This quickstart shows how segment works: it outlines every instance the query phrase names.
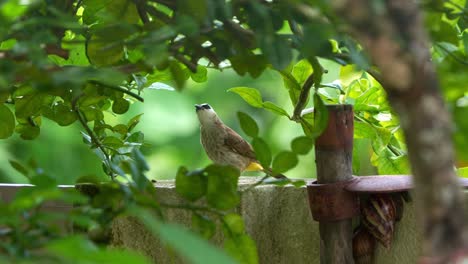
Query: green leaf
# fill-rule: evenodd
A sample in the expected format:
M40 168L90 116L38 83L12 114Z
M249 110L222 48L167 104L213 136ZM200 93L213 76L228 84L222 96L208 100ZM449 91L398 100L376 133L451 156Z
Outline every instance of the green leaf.
M31 177L30 182L32 184L39 188L48 189L48 188L53 189L57 188L57 181L56 179L44 174L38 174Z
M303 85L307 79L313 72L312 66L311 65L308 60L304 59L303 59L294 65L291 73L294 77L299 85Z
M296 105L302 88L301 86L294 77L293 75L288 72L284 71L279 71L283 79L284 87L288 90L291 101L294 105Z
M178 90L182 90L184 87L185 83L189 76L187 71L186 71L182 68L178 62L172 61L171 61L169 65L169 69L172 75L174 81Z
M409 167L408 158L406 155L399 156L395 156L388 148L384 148L378 153L373 153L371 160L372 165L376 166L379 174L389 175L396 174L408 174L410 171Z
M27 169L21 164L18 162L13 160L9 160L10 165L17 171L26 177L28 177L29 173Z
M114 126L113 126L112 130L117 133L121 134L122 135L126 135L128 131L128 127L126 125L122 124L118 124Z
M193 213L192 216L192 226L193 230L206 239L210 239L215 235L216 229L216 224L210 219L207 216L201 215L197 213Z
M123 98L119 98L115 100L114 101L112 107L112 111L117 114L123 114L127 112L130 106L130 105L129 101Z
M257 159L263 167L267 168L270 166L272 159L272 154L267 144L263 139L257 137L255 138L254 138L252 142L252 146L253 148Z
M110 148L119 149L117 148L123 147L124 143L122 139L112 136L107 136L102 140L102 144Z
M264 108L276 114L285 116L289 118L289 114L283 109L275 104L269 101L266 101L262 103L263 108Z
M281 70L288 66L292 59L292 53L289 44L285 39L280 36L276 35L265 35L265 36L258 38L259 44L263 52L275 69Z
M326 128L328 124L328 110L326 106L323 101L318 94L315 94L314 97L314 132L313 130L314 135L320 135Z
M128 132L131 132L136 126L140 121L141 117L143 114L144 113L140 114L139 114L130 119L127 124L128 130Z
M308 153L310 151L314 144L314 140L310 137L306 136L302 136L295 138L291 143L291 148L293 152L299 155L304 155Z
M462 40L464 48L464 51L465 55L468 55L468 31L464 31L462 35Z
M76 121L77 120L77 116L75 112L71 109L71 107L67 105L62 102L59 102L54 104L51 108L45 108L44 111L43 115L48 118L54 121L61 126L66 126L70 125Z
M298 159L295 153L288 151L283 151L278 154L275 158L273 162L273 166L272 168L274 172L279 173L283 173L293 168L297 165L298 161Z
M207 190L207 179L205 175L204 176L204 171L200 170L190 172L184 167L180 167L177 173L175 181L176 187L176 192L186 199L190 201L195 201L199 199L204 196Z
M38 115L43 105L48 105L52 97L43 93L38 92L34 90L33 92L20 96L15 99L15 113L17 118L27 118L31 116L35 116Z
M458 168L457 170L457 174L461 177L463 177L468 178L468 167L463 167L465 168Z
M208 166L205 170L208 174L208 183L206 197L208 204L211 206L221 210L228 210L233 208L239 204L240 200L239 195L237 191L238 180L240 173L237 169L231 166L225 166L215 164Z
M0 104L0 139L4 139L10 137L13 133L15 129L15 119L13 114L9 108L3 104Z
M255 138L253 137L257 137L259 130L258 126L254 119L249 116L248 114L241 112L237 112L237 114L242 130L249 136Z
M165 244L169 246L191 263L196 264L236 264L236 262L224 253L214 246L210 244L205 240L185 229L185 227L179 225L161 222L152 216L148 211L141 209L133 208L132 214L143 222L153 234L157 235Z
M235 235L226 239L224 242L224 247L228 253L236 259L240 263L251 264L255 264L259 263L258 255L257 250L255 243L248 235L243 234L241 235Z
M223 217L223 221L226 226L232 234L242 234L245 232L245 228L243 219L240 215L232 213L228 214Z
M115 64L121 60L124 56L124 47L123 43L113 42L108 39L95 35L94 35L86 42L86 54L89 60L93 65L100 66L109 66Z
M200 65L197 66L197 70L195 73L191 73L191 75L190 75L192 80L198 83L201 83L206 82L207 78L207 71L206 67L204 67Z
M40 117L23 119L18 118L17 120L18 124L16 125L15 132L19 134L21 138L27 140L31 140L37 137L40 133L40 129L41 117L39 116Z
M261 108L263 107L263 103L262 98L260 93L257 89L245 87L236 87L228 89L229 92L233 92L238 94L239 95L249 104L254 107Z
M56 240L46 246L46 250L51 254L57 257L63 263L107 263L124 264L128 263L143 264L147 264L151 263L148 258L134 252L125 249L109 248L101 249L88 240L81 236L75 235Z

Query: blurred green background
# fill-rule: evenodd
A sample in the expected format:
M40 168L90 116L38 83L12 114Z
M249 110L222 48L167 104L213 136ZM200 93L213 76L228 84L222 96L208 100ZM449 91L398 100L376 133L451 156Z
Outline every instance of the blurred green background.
M146 144L142 149L150 166L150 170L147 175L150 179L167 179L174 178L178 167L184 165L191 169L203 167L210 163L199 142L199 125L194 109L194 103L210 103L224 122L245 137L241 130L236 115L237 111L247 112L258 122L261 136L267 141L274 154L282 150L287 150L292 139L303 134L300 125L291 121L284 117L279 117L268 111L251 107L235 94L226 91L230 88L241 86L253 87L260 90L265 100L271 101L286 109L290 114L293 109L287 91L279 74L275 71L267 70L257 80L247 76L239 76L232 70L226 69L222 71L210 70L208 76L208 81L202 84L189 82L183 91L157 90L145 90L143 95L145 103L136 102L132 104L129 112L121 116L114 116L109 112L107 118L111 120L125 122L135 115L144 113L137 128L145 134ZM0 141L0 157L2 161L0 168L0 182L28 182L25 178L11 167L8 160L16 160L22 162L33 160L48 174L63 184L72 184L79 176L94 175L104 180L108 180L102 171L100 160L82 141L80 133L82 129L77 122L69 127L62 127L44 118L39 138L32 141L21 140L16 134L9 139ZM306 178L315 177L315 169L314 150L307 155L299 157L300 161L298 166L285 174L293 178ZM362 162L357 174L363 175L376 173L369 162L370 145L366 140L357 140L355 144L361 154L354 157ZM339 65L324 59L323 63L328 72L324 77L323 83L335 81L339 76ZM254 172L248 175L259 175Z

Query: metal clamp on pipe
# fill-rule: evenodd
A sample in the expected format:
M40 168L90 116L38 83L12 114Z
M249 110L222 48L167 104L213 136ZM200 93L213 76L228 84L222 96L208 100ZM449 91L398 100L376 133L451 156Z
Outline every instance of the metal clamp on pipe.
M353 217L359 215L359 199L357 194L349 191L345 190L346 186L356 179L354 176L351 180L343 181L335 183L325 184L318 184L317 181L309 182L307 186L309 201L313 219L316 221L334 221L348 219Z

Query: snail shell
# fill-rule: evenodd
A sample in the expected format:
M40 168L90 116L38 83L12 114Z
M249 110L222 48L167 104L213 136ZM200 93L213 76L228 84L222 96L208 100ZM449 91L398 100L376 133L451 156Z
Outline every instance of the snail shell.
M353 236L352 248L353 250L353 257L356 264L369 264L373 263L374 254L375 248L375 239L364 226L360 226L355 232Z
M390 194L377 194L370 196L367 202L361 209L362 217L362 223L367 229L385 248L389 248L393 237L395 222L397 218L397 205L395 201Z

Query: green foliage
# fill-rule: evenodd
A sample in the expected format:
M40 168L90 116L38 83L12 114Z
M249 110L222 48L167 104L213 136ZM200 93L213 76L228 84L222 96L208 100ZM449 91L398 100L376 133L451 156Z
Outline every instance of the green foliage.
M177 173L175 181L176 185L176 191L182 196L186 199L190 201L196 201L202 197L206 194L207 184L207 178L204 170L200 170L194 171L189 173L185 167L180 167Z
M299 155L306 155L312 149L314 141L326 127L328 118L327 104L350 104L354 105L355 141L368 140L369 144L356 144L355 154L363 153L380 174L400 174L409 172L405 145L399 122L386 101L386 95L380 84L365 72L373 69L361 46L338 29L337 19L325 2L275 1L95 1L19 1L11 0L0 3L0 70L0 140L16 135L27 141L39 138L46 118L62 127L80 126L83 141L102 163L103 172L114 182L102 184L92 176L83 177L81 181L98 183L97 193L90 197L81 196L74 192L61 192L55 187L56 182L31 161L27 165L11 160L10 165L37 186L20 192L13 202L1 205L0 225L6 236L0 251L10 261L36 259L63 262L125 262L146 263L146 259L133 253L100 248L95 243L104 243L109 221L123 215L133 215L142 221L163 241L193 263L233 263L233 260L193 234L177 226L161 222L164 206L192 211L192 227L204 238L212 237L217 224L221 223L224 234L226 251L240 263L258 263L255 243L246 235L241 217L231 213L241 200L237 191L238 171L230 167L214 165L193 171L181 166L176 176L176 190L188 203L183 205L159 205L152 186L146 176L149 167L144 157L145 135L135 129L142 115L132 112L132 104L143 102L142 93L148 90L183 90L188 84L207 82L207 68L221 69L230 67L239 75L261 76L265 70L274 69L280 76L294 112L269 97L273 89L248 88L248 84L233 84L231 90L253 107L266 110L278 117L287 117L291 125L302 128L305 135L296 137L290 142L291 150L283 150L276 154L276 146L259 137L259 127L251 117L243 112L237 113L241 127L250 138L258 160L266 168L272 167L274 173L284 173L296 167ZM462 84L468 81L463 66L468 65L467 4L463 1L431 1L422 3L426 11L426 20L432 40L432 61L437 64L445 97L455 121L454 137L459 167L466 167L468 160L467 122L468 94ZM61 199L82 205L66 216L42 213L36 209L46 200ZM86 231L69 238L50 223L50 218L73 222ZM359 159L354 159L354 173L360 172ZM270 183L287 184L288 180L270 180ZM133 117L113 118L129 112ZM340 71L335 78L329 77L332 71ZM299 186L304 182L292 182ZM207 202L203 206L194 203Z
M249 136L254 138L258 136L259 130L258 126L254 119L253 119L247 114L242 112L238 112L237 115L239 119L242 130Z
M256 155L257 160L259 161L262 166L267 168L270 166L272 159L272 154L270 149L268 145L263 139L259 138L254 138L252 142L252 146Z
M134 252L131 252L127 250L122 251L121 249L100 249L94 244L92 242L81 236L71 236L64 238L55 240L46 247L47 252L56 257L59 260L56 262L91 263L99 263L106 262L119 263L123 264L128 262L140 264L151 263L148 259Z
M296 155L292 152L287 151L283 151L278 154L273 161L273 165L272 168L274 172L279 173L283 173L291 169L297 165L298 161L298 159Z
M289 117L288 113L283 109L272 102L268 101L263 101L260 93L257 89L245 87L233 87L235 88L231 88L227 91L233 92L239 95L249 104L254 107L259 108L263 108L272 112L278 115L282 115L288 117Z
M140 210L133 210L133 215L137 216L154 234L158 234L162 240L173 248L192 263L235 263L232 259L199 237L186 230L181 226L175 224L165 223L158 221L154 221L154 217L149 212Z
M293 152L299 155L304 155L306 154L312 149L314 142L312 138L305 136L301 136L296 138L291 142L291 148Z
M7 138L13 134L15 126L15 119L13 114L10 109L6 106L4 105L0 105L0 122L2 123L2 127L0 129L0 139L2 139Z

